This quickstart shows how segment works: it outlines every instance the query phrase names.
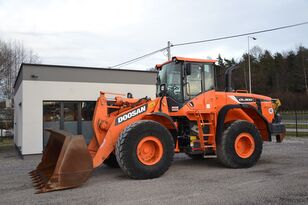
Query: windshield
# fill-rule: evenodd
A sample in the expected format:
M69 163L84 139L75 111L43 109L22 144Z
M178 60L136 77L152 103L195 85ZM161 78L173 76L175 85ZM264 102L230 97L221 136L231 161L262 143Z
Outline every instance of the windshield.
M181 80L181 64L179 63L177 64L172 62L163 66L162 70L158 73L157 84L157 95L160 91L159 90L159 85L162 84L166 84L167 88L167 92L168 96L169 96L180 102L182 101L182 97Z
M157 78L157 97L160 92L160 84L166 84L167 88L167 95L174 99L178 102L183 102L187 100L191 99L203 92L214 89L214 69L212 64L204 63L191 63L191 71L190 75L187 75L181 78L182 74L182 63L171 62L163 66L159 72Z

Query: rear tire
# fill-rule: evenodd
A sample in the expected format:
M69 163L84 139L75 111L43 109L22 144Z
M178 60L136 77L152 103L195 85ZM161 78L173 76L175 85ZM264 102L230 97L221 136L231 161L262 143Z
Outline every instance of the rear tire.
M261 136L258 130L255 125L248 122L244 120L237 120L230 125L223 133L221 137L217 141L217 156L219 160L224 166L232 168L245 168L253 166L259 159L261 155L262 151L263 143Z
M116 145L116 157L119 165L125 174L132 178L137 179L146 179L155 178L160 176L166 172L169 168L172 162L174 153L174 142L172 136L168 130L163 126L159 123L154 121L148 120L140 120L140 121L133 123L124 129L119 138Z

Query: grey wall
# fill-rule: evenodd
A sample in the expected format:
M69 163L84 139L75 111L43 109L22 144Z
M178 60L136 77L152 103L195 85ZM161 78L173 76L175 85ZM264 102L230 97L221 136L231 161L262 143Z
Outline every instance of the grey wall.
M14 87L16 92L22 80L27 80L52 81L75 82L115 83L130 84L136 84L155 85L156 81L156 72L150 71L138 71L132 70L112 69L98 68L84 67L64 66L48 65L26 64L22 64L19 74Z

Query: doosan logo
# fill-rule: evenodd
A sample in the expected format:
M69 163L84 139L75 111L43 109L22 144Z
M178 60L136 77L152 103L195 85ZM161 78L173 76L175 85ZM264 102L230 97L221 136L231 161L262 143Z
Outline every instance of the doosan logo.
M144 105L121 116L116 119L116 125L117 125L130 119L136 116L137 116L142 113L146 112L147 108L147 104L145 105Z

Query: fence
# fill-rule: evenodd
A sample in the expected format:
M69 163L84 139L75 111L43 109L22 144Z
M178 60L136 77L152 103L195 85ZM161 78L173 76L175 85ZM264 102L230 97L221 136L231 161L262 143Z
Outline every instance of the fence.
M293 111L285 111L281 113L283 122L286 126L287 130L287 136L293 136L300 137L300 136L304 137L308 137L308 111L300 111L297 110Z

